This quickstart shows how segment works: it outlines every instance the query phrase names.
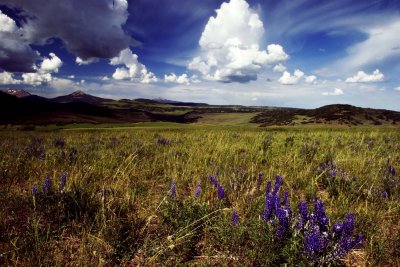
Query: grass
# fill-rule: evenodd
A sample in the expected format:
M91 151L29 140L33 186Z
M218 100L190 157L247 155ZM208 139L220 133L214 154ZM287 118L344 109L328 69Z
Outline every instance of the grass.
M256 115L258 114L256 113L206 113L201 115L202 118L199 119L197 123L199 124L208 125L220 125L241 126L255 127L259 125L258 124L250 123L250 119Z
M284 242L276 242L270 224L259 219L263 212L265 198L264 189L268 180L273 181L276 174L284 177L282 191L289 190L291 209L297 212L297 204L302 200L312 201L319 199L323 200L331 226L350 212L356 216L355 232L365 234L366 240L363 248L352 251L344 260L333 264L400 266L400 230L398 222L400 218L400 177L387 174L387 160L396 170L400 170L400 133L394 128L301 127L293 128L278 127L274 128L186 125L167 123L141 123L133 126L110 128L103 126L95 129L85 128L52 129L23 132L7 128L0 131L0 234L0 265L58 266L63 265L123 265L140 263L146 266L163 265L169 266L184 265L258 265L275 266L283 263L313 265L302 253L303 243L293 236ZM334 160L340 174L332 181L327 171L321 171L319 164ZM222 201L218 200L216 189L210 184L209 175L214 175L227 193ZM67 183L63 193L58 189L62 172L67 172ZM239 225L233 228L230 223L233 209L239 213ZM52 182L52 193L44 193L44 180L48 176ZM169 196L172 178L176 184L176 200ZM259 171L264 173L261 190L257 191ZM193 198L198 182L202 183L199 199ZM34 198L31 191L33 184L40 190ZM221 117L207 118L213 120L225 120Z

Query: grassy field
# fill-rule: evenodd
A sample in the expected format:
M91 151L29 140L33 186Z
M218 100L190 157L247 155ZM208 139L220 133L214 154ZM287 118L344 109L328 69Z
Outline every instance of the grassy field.
M396 170L400 170L400 134L397 128L279 128L265 129L254 127L207 126L148 123L129 128L124 125L114 128L69 127L63 130L56 127L32 131L0 130L0 265L37 266L110 266L114 265L175 266L184 265L207 266L277 266L283 264L301 266L341 265L400 266L400 178ZM222 120L214 116L212 120Z

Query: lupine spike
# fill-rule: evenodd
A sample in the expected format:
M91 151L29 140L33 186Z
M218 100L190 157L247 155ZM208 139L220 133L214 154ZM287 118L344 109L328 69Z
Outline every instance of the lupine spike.
M46 193L50 193L51 191L51 182L49 177L46 177L44 182L45 190Z
M346 217L345 221L343 225L343 234L346 235L350 236L353 233L354 229L354 223L355 219L353 214L350 213L346 215Z
M211 175L210 177L210 181L216 188L218 186L218 182L215 177Z
M174 180L172 180L171 184L170 195L172 199L176 199L176 185Z
M201 192L201 182L199 182L196 188L195 197L197 200L200 196Z
M266 187L266 195L268 195L271 191L271 181L268 181Z
M280 188L283 183L283 178L280 176L276 176L275 179L275 183L274 188L272 194L275 195L277 194Z
M32 195L35 196L36 196L37 192L37 187L38 186L34 185L32 187Z
M67 178L67 173L65 172L63 172L61 176L60 189L61 192L64 192Z
M231 225L233 226L237 226L239 223L239 216L236 210L233 210L232 218L231 221Z
M221 200L224 198L225 194L225 189L219 184L217 184L218 195L218 199Z

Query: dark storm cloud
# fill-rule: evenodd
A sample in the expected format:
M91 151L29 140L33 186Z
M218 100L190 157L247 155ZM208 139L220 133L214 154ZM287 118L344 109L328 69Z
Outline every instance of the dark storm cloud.
M98 58L108 59L117 56L119 52L129 46L133 41L123 30L122 26L126 21L128 17L127 5L127 0L70 0L66 1L46 0L1 0L0 2L11 8L22 10L22 14L27 20L20 29L23 31L24 37L31 44L41 45L46 43L49 38L60 38L64 42L67 49L72 53L83 60L88 60ZM12 67L8 61L4 60L0 62L0 67L7 70L22 71L26 70L22 64ZM25 53L20 53L19 57L24 57L30 66L35 54L29 47L25 47L26 49ZM6 55L14 55L10 52L16 52L11 47ZM2 52L6 51L4 45L0 42Z

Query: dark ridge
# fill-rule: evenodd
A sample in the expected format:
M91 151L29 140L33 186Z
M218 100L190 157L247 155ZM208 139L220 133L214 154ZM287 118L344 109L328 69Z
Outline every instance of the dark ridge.
M60 103L77 102L77 101L82 102L93 104L98 104L103 102L107 102L114 101L111 99L107 99L90 95L91 94L87 94L82 91L78 90L68 95L56 97L56 98L51 99L52 101Z

